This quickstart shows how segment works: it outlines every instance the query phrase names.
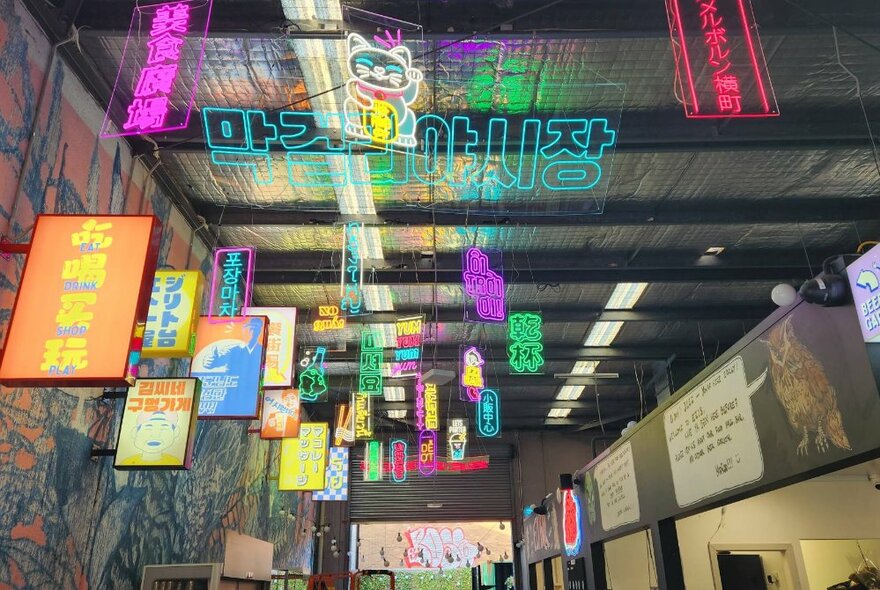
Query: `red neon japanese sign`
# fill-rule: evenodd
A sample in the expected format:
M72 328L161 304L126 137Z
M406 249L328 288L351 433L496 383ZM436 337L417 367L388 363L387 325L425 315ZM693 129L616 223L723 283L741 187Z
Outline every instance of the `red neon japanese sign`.
M688 118L751 118L780 116L749 0L667 0L667 10L674 56L676 61L677 75L676 85Z

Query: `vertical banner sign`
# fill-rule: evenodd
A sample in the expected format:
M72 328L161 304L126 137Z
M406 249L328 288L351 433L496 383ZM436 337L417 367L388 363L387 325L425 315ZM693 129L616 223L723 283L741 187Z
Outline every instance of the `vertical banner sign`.
M499 436L501 431L500 400L498 394L493 390L489 389L485 389L481 392L480 401L478 402L476 419L478 436L491 438Z
M581 523L581 509L579 500L574 490L562 490L562 505L564 548L566 555L573 557L578 555L580 551L582 542Z
M383 444L375 440L366 441L364 459L364 471L363 473L364 481L371 482L381 481L384 468L383 460L384 456Z
M417 428L419 431L430 430L435 431L439 429L439 405L437 385L433 383L424 383L421 378L421 374L418 374L416 384L416 408Z
M880 246L875 246L847 267L846 271L864 341L868 343L873 342L880 342Z
M480 398L480 393L485 387L485 382L483 372L483 367L485 363L481 351L475 347L471 346L469 347L461 347L460 392L460 400L475 403L479 402Z
M0 383L7 386L86 387L121 387L133 384L142 346L161 234L161 223L154 216L103 216L37 215L30 250L27 256L9 325L0 368Z
M294 386L294 369L296 308L250 307L247 315L254 316L265 316L269 321L263 382L263 389L285 389Z
M251 290L253 279L255 251L251 247L215 248L210 297L209 315L211 321L218 322L228 318L244 315L250 303Z
M144 345L142 351L142 358L168 357L190 357L193 353L201 303L204 282L200 271L189 270L187 271L156 271L153 281L152 295L144 335Z
M195 351L190 369L190 376L200 378L202 383L201 401L199 407L199 418L254 419L258 418L260 384L264 355L267 323L265 317L246 317L230 318L221 323L211 323L207 317L202 316L198 328Z
M667 0L667 11L674 57L676 62L678 90L688 118L773 117L780 116L752 9L749 0Z
M437 433L433 431L423 431L419 433L419 445L418 468L421 475L426 476L431 476L435 474L437 470Z
M264 390L263 402L261 416L261 422L260 439L273 439L294 438L299 436L300 424L300 402L298 393L296 389L279 390Z
M456 418L449 420L447 433L448 453L448 461L464 461L466 452L468 427L467 429L467 419Z
M364 263L361 252L360 238L363 234L363 223L352 222L344 225L343 244L341 263L341 273L340 306L341 310L350 316L360 315L366 313L362 289L363 281L363 271Z
M389 448L389 454L390 472L392 481L396 483L402 483L406 481L407 475L407 458L408 442L402 439L392 439Z
M314 320L313 325L313 331L317 333L329 331L336 331L344 329L346 325L346 318L340 316L340 311L339 307L335 305L325 306L318 306L318 319Z
M506 317L504 280L501 274L502 268L502 255L501 251L484 252L474 246L463 251L463 271L462 275L465 293L470 299L465 308L465 320L471 322L502 323Z
M508 355L512 374L539 374L544 364L542 324L542 314L533 312L515 312L510 314L508 322Z
M322 490L318 491L312 493L312 499L316 501L348 501L349 457L349 449L335 446L330 448L329 458L326 473L327 486Z
M383 394L382 380L382 370L383 350L379 338L379 333L370 329L364 329L361 334L361 341L359 371L359 391L372 396L379 396Z
M326 379L326 368L325 363L326 347L320 346L312 350L307 350L299 363L301 368L298 380L300 398L302 402L312 403L326 401L329 388Z
M355 436L355 440L369 440L373 438L372 398L370 395L362 392L355 392L353 404L354 408Z
M189 469L191 465L196 419L195 409L198 405L200 384L198 379L188 378L172 378L168 379L138 379L134 387L130 388L126 401L117 444L114 467L118 469Z
M396 323L396 344L391 371L391 378L414 377L420 372L422 354L424 315L398 319Z
M212 0L173 0L169 2L139 5L135 6L116 81L105 116L100 135L104 138L164 132L187 128L197 88L212 5Z
M342 404L337 404L335 410L335 426L333 436L333 447L350 447L354 446L355 440L354 414L352 410L352 405L347 402Z
M309 422L301 424L299 437L281 440L280 470L279 474L278 487L280 491L320 491L326 487L326 472L328 452L329 425L325 423L314 423Z

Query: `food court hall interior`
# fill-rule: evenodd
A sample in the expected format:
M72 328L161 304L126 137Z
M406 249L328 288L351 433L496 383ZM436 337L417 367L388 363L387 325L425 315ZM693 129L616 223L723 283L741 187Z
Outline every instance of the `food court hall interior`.
M880 4L871 0L0 0L0 590L880 590Z

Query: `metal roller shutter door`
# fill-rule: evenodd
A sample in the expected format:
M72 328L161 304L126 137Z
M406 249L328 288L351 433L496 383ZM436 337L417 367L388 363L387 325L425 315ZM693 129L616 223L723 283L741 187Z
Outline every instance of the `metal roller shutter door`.
M350 517L352 521L441 521L446 520L469 521L504 520L512 518L512 481L511 468L512 446L500 444L488 445L484 444L474 453L489 454L489 469L474 472L426 477L410 473L405 483L397 484L387 479L380 482L364 482L358 467L363 459L363 447L353 448L350 490ZM428 508L429 503L443 503L443 508Z

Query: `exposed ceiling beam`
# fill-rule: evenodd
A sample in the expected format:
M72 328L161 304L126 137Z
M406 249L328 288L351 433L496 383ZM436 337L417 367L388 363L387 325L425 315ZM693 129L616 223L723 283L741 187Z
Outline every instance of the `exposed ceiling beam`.
M534 306L537 311L539 307L544 324L604 321L652 322L738 320L751 319L762 319L768 316L776 307L769 305L692 306L639 308L632 310L607 310L595 307L585 307L580 305L562 306ZM348 323L371 324L379 324L394 323L398 318L424 313L428 323L438 322L446 324L463 322L462 306L439 308L436 315L429 304L421 308L410 306L396 308L395 312L380 312L348 318Z
M695 346L690 343L674 343L654 346L613 346L605 347L547 346L544 350L544 357L547 362L575 360L613 360L617 359L636 360L666 360L672 357L680 359L703 359L704 357L699 346ZM436 357L433 349L425 356L440 361L458 361L460 351L458 345L441 345L436 348ZM337 352L329 351L326 356L327 362L357 362L359 355L358 349ZM385 361L390 361L393 355L393 350L385 349ZM491 349L487 355L487 363L492 357ZM502 348L499 354L505 354Z
M695 225L830 223L871 219L880 208L880 197L846 198L828 196L806 199L741 199L703 198L674 204L662 203L660 199L645 199L646 205L633 206L609 200L603 212L579 212L584 206L583 200L572 199L572 211L563 213L534 211L507 207L499 211L434 211L414 208L378 209L376 220L367 223L389 227L435 226L439 228L460 227L464 224L466 212L468 227L524 224L530 226L576 227L585 225L608 226L638 226ZM209 203L197 203L196 208L209 224L226 226L245 225L291 226L326 225L342 223L348 219L335 210L319 211L283 210L216 205Z
M501 411L507 415L528 415L531 408L539 408L545 410L551 407L567 409L574 411L589 410L595 413L596 407L596 401L591 399L565 401L545 398L531 399L509 399L502 390L501 395ZM415 406L414 402L386 402L373 407L377 411L400 410L413 410ZM628 397L621 399L602 399L602 405L612 405L629 404L637 407L639 402L637 398Z
M492 374L490 380L493 385L500 387L510 386L527 387L535 387L558 386L564 384L566 380L554 378L552 374L534 375L510 375L506 373ZM618 378L600 379L594 379L598 385L621 386L627 386L636 384L635 373L621 373ZM357 373L347 375L331 374L328 378L328 386L332 388L339 388L350 389L350 385L357 380ZM403 387L411 394L415 383L415 379L391 379L386 377L382 380L384 387L392 387L396 386ZM585 379L590 375L584 375ZM458 382L453 381L453 385Z

